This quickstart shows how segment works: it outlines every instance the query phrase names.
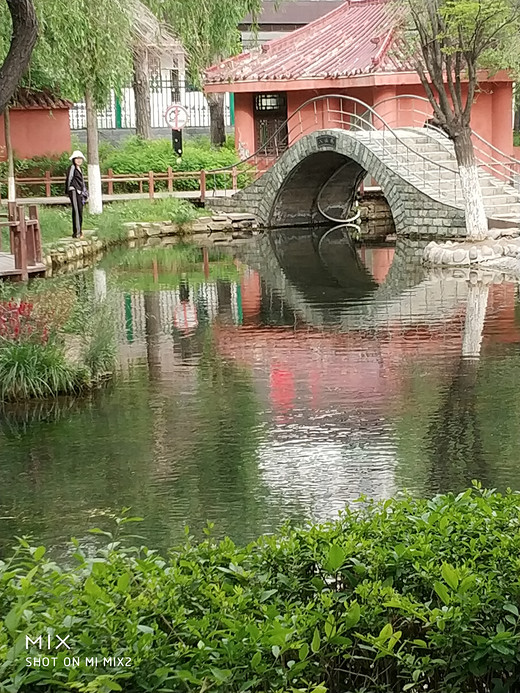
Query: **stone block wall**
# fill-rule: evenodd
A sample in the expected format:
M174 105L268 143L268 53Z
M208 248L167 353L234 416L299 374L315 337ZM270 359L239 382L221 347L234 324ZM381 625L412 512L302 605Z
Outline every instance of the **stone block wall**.
M280 198L279 192L289 178L294 168L313 155L324 151L320 143L320 137L327 136L333 140L335 152L358 163L361 168L371 174L378 182L391 211L396 233L402 235L429 238L456 238L466 236L464 211L433 199L415 187L386 165L367 145L342 131L328 130L313 133L302 138L286 151L274 165L260 178L251 185L235 194L232 198L208 200L208 206L221 210L233 209L253 213L261 227L269 227L273 218L279 218L275 208ZM308 206L308 200L301 200L302 210ZM382 220L378 219L379 225L382 229ZM309 214L309 223L313 220Z
M395 226L391 210L387 201L384 197L381 191L373 192L366 192L361 196L359 208L360 214L360 222L362 238L374 241L381 240L385 240L388 235L395 234Z
M180 226L169 221L159 222L130 222L125 224L126 232L120 240L112 240L100 238L93 232L85 231L85 238L80 240L71 238L63 239L44 248L44 262L47 276L66 271L73 271L92 264L106 251L118 246L138 247L146 243L151 244L165 242L169 239L173 243L189 240L201 246L226 245L237 245L247 241L258 232L256 221L252 215L245 213L231 213L201 217L192 223Z

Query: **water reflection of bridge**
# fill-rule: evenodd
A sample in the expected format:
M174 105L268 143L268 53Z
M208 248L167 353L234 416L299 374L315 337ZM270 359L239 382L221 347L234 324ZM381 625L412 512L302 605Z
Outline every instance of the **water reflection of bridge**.
M462 312L467 296L467 284L454 279L440 281L428 276L413 254L416 250L407 246L405 241L400 241L396 248L363 249L358 253L339 231L329 237L323 246L316 234L298 229L293 232L286 230L259 238L256 244L239 248L235 252L245 267L239 282L213 281L189 285L189 276L178 289L158 291L158 317L162 330L169 333L176 328L186 334L196 329L199 324L211 324L216 321L220 324L237 325L255 323L288 325L301 323L318 330L329 329L341 333L387 329L398 324L403 328L425 323L434 327L445 323ZM129 343L144 337L146 330L146 298L144 292L125 293L120 313L120 323Z
M475 381L460 381L461 348L468 297L467 283L453 279L440 281L427 275L411 254L414 249L401 243L395 248L353 250L342 238L331 238L318 254L316 236L300 232L259 239L257 246L245 246L238 252L243 265L238 282L218 281L190 285L189 276L177 290L127 294L121 305L121 325L126 331L126 357L148 361L150 377L179 402L217 386L206 381L208 363L226 363L226 378L250 381L263 422L255 452L264 482L285 506L304 504L319 518L330 517L331 511L362 492L378 498L390 496L396 489L396 470L402 455L396 423L414 398L417 372L427 375L423 387L431 388L434 397L445 389L450 395L438 418L439 434L431 433L432 440L443 441L444 421L454 422L465 405L458 396ZM490 302L500 310L514 310L514 287L492 288ZM164 447L173 431L164 425ZM508 338L520 341L518 331Z

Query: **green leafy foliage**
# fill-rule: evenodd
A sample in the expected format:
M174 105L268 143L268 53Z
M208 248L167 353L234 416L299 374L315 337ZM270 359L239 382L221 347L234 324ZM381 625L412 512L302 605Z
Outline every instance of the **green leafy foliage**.
M455 140L463 130L469 128L471 112L478 83L482 76L505 68L518 75L520 71L520 52L518 48L518 35L520 31L520 3L515 0L399 0L397 4L403 8L402 17L412 30L405 33L409 53L434 110L435 116ZM462 89L462 83L466 83L467 89Z
M118 148L104 142L100 147L100 166L103 174L107 174L111 168L115 174L147 175L149 171L165 174L170 166L174 172L207 171L229 167L240 162L234 146L234 140L230 136L223 148L213 148L206 137L197 137L186 141L184 145L183 156L179 161L174 153L169 139L160 139L148 141L135 137L129 137ZM57 159L46 157L37 157L28 160L15 159L15 168L16 176L21 178L42 177L48 170L53 177L64 176L70 163L69 153L65 152ZM222 188L231 185L231 173L224 172L216 175L209 175L207 181L208 186ZM199 179L174 180L173 186L174 190L199 190ZM45 195L45 185L20 185L18 189L22 196ZM139 183L114 183L114 193L139 192ZM240 188L246 186L253 178L242 166L237 181ZM52 195L63 195L63 184L52 184ZM7 164L0 161L0 178L5 180L7 176ZM156 191L166 190L166 182L156 181ZM0 186L1 195L6 195L6 184Z
M123 0L34 0L40 27L38 42L32 57L31 68L26 78L25 84L38 88L46 87L59 90L62 95L75 100L83 98L86 90L90 90L96 103L101 107L107 103L112 88L117 89L125 85L131 75L131 48L132 42L131 15ZM3 1L0 5L0 60L6 55L10 36L10 21L6 5Z
M249 12L255 21L261 9L261 0L146 0L149 7L172 27L183 43L189 57L188 67L192 81L197 87L201 87L203 82L203 71L218 60L240 53L240 35L237 26Z
M211 147L209 141L205 138L196 138L185 143L182 158L178 160L173 151L170 140L162 139L148 141L133 137L126 140L121 148L114 149L102 159L102 169L105 174L110 168L117 174L146 174L150 171L161 172L166 172L169 166L176 172L182 172L219 169L236 164L240 161L233 144L229 139L226 146L221 148ZM174 181L174 190L198 190L200 184L198 178ZM219 189L231 184L231 175L224 173L216 176L208 176L208 186L215 184ZM120 184L115 186L115 191L131 191L131 184ZM239 185L245 184L244 173L239 178ZM132 190L138 189L134 185Z
M297 692L351 691L373 693L429 690L438 693L517 691L520 680L518 551L520 544L520 495L509 493L503 495L476 488L457 495L438 496L430 500L399 499L376 503L366 502L344 513L337 522L300 529L285 528L281 533L238 548L228 539L215 543L208 527L206 541L196 546L189 536L185 545L164 557L145 548L127 547L121 530L137 518L119 518L114 533L97 527L92 535L105 542L94 555L73 541L73 567L58 566L41 548L22 540L0 566L0 613L4 615L0 639L0 686L25 693L34 690L111 690L120 685L126 692L197 690ZM61 659L50 669L26 667L24 647L26 635L50 630L68 638L79 661L95 653L132 658L132 667L108 666L101 670L83 666L73 671Z

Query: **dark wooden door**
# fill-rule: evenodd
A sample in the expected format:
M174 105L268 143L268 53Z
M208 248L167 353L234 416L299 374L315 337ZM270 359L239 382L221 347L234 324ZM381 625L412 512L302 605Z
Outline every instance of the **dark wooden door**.
M256 150L268 156L276 156L287 149L288 145L287 114L287 98L285 93L279 93L271 94L265 93L254 95L254 111Z

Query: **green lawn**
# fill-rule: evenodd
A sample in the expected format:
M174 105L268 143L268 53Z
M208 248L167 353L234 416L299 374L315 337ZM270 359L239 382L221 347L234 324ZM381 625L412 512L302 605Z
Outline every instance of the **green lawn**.
M208 214L207 210L199 209L186 200L172 198L151 201L141 200L114 203L105 205L103 213L99 215L90 215L86 208L83 227L87 230L95 228L97 237L104 239L118 239L124 237L124 223L134 221L150 222L159 221L170 221L182 224L192 221L199 216ZM69 207L49 207L41 206L40 212L43 246L47 245L63 238L70 237L72 233L71 222L71 212ZM3 228L2 237L2 248L9 249L9 242L7 230Z

